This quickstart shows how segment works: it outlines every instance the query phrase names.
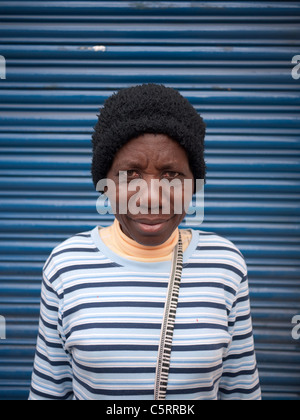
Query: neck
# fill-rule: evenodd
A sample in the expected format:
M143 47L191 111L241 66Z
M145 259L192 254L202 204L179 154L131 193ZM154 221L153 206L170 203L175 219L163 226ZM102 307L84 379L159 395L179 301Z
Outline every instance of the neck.
M124 234L118 221L115 219L114 223L109 227L100 230L100 236L103 241L113 252L125 258L142 262L161 262L171 260L172 258L173 251L178 241L179 235L179 231L177 228L169 239L164 244L157 246L145 246L138 243Z
M178 241L179 235L179 231L177 228L166 242L158 246L146 246L138 243L132 239L127 236L122 230L119 222L115 219L113 226L113 234L118 240L119 247L121 252L125 254L129 257L135 258L139 258L152 259L156 261L159 259L165 259L169 257L172 253L174 248Z
M172 260L173 251L179 239L179 229L176 229L168 240L164 244L157 246L145 246L138 243L124 234L118 221L115 219L114 224L108 227L100 229L100 236L105 245L115 253L124 258L137 261L150 263L153 262L160 262ZM181 230L183 242L183 251L185 251L189 245L192 238L192 232L188 230Z

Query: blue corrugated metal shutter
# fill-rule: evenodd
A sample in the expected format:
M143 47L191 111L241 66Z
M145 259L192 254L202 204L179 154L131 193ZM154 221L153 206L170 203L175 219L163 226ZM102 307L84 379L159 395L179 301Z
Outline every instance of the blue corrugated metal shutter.
M0 399L25 399L28 395L37 332L42 265L54 246L71 235L92 228L97 224L108 225L109 218L100 218L95 207L97 195L94 191L89 173L91 156L90 138L99 106L116 89L143 82L158 82L179 89L203 115L208 124L207 147L208 179L206 189L205 223L200 228L216 232L233 240L245 255L249 268L256 345L264 399L300 399L300 341L292 338L292 317L300 315L299 174L300 80L293 80L291 73L293 56L300 54L300 2L196 2L174 1L169 2L85 1L24 1L0 1L0 54L7 59L7 80L0 80L0 249L0 314L7 320L7 338L0 341Z

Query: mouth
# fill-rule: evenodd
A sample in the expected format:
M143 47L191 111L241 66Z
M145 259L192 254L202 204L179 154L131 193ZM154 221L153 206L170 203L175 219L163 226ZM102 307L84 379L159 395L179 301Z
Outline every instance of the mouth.
M155 234L160 232L170 220L171 219L131 219L136 225L137 229L146 234Z

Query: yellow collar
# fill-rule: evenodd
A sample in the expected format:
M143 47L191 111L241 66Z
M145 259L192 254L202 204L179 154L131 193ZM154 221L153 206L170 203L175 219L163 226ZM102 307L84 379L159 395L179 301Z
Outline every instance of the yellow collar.
M125 235L121 229L119 222L115 219L114 223L109 227L100 230L100 236L103 242L115 253L125 258L142 262L159 262L171 260L174 248L178 242L179 236L179 231L177 228L169 239L164 244L157 246L145 246L136 242ZM191 237L191 231L183 231L183 239L184 251L190 243Z

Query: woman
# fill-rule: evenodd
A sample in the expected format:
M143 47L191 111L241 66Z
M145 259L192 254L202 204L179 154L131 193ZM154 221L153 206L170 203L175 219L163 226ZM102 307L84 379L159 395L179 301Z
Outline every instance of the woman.
M105 178L115 184L115 220L112 226L102 229L98 227L70 238L54 249L44 267L40 325L30 399L169 399L260 399L260 389L254 349L248 290L247 269L243 256L231 242L214 234L195 230L182 230L178 228L186 214L185 205L178 213L178 198L183 203L190 197L185 188L189 180L195 190L196 180L205 179L204 144L205 124L190 103L174 90L159 85L144 85L122 90L108 99L99 117L93 137L93 151L92 174L95 187ZM174 188L169 188L169 211L163 211L164 189L153 192L152 184L153 180L178 181L182 187L181 194ZM134 203L142 210L138 212L132 210L135 181L143 181L147 188ZM126 212L119 203L126 197Z

